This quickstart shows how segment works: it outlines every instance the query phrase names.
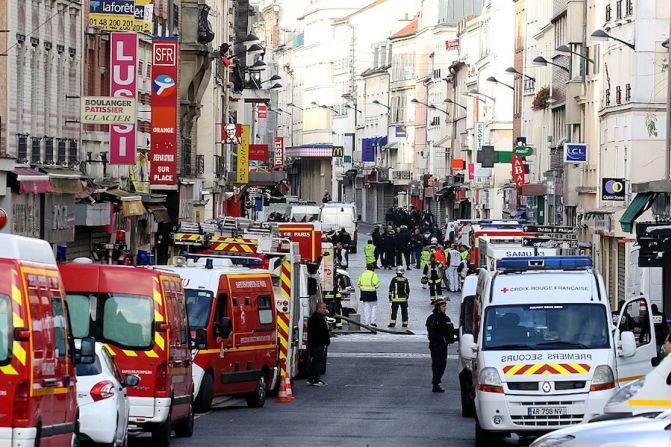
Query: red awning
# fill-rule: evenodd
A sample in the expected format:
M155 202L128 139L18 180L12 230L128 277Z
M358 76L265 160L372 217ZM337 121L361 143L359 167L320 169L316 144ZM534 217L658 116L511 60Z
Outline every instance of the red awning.
M17 176L17 180L20 185L20 193L32 193L37 194L54 192L48 175L34 169L23 167L16 167L13 172Z

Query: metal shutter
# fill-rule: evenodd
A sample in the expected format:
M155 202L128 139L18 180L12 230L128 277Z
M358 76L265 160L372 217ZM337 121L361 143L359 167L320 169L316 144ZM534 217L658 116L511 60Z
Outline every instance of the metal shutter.
M618 243L617 252L617 273L618 301L626 299L626 274L627 270L626 265L626 245Z

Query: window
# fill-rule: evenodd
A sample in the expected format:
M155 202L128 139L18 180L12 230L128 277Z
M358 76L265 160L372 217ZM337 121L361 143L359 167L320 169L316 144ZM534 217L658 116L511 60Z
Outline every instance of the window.
M220 323L221 319L228 316L228 299L227 294L221 293L217 298L214 324L213 325L213 331L215 336L219 336L221 334L221 330Z
M54 333L56 353L55 352L56 357L65 357L67 350L67 344L64 313L63 308L63 303L61 297L57 296L51 299L54 322Z
M28 157L27 144L27 135L18 135L18 150L17 157L19 162L22 162L27 161Z
M605 102L606 106L609 106L610 104L610 89L606 89L605 94Z
M41 139L37 137L33 137L31 140L31 157L30 159L31 163L35 164L40 163L41 159Z
M605 349L610 347L610 324L606 314L606 307L600 304L534 304L530 305L489 306L486 311L483 338L484 350L529 350L540 349L547 350L586 349Z
M633 0L626 0L626 12L625 16L628 17L632 16L634 7L633 6Z
M647 344L651 342L651 332L650 319L647 306L644 298L630 302L627 306L623 314L621 315L618 327L621 332L629 331L634 333L636 341L637 347Z
M102 334L104 339L120 346L130 348L147 349L151 347L153 343L152 331L153 315L153 306L150 297L114 294L105 300L103 311L103 321Z
M629 83L627 83L625 87L625 101L629 102L630 100L631 102L631 84Z
M181 295L174 295L177 300L177 305L179 309L180 325L180 332L181 342L183 346L189 343L189 325L188 316L185 304L183 300Z
M45 162L50 163L54 162L54 143L53 138L49 137L45 138Z
M194 329L206 328L209 322L213 298L213 292L201 290L185 289L186 303L189 326Z
M464 299L461 306L459 326L460 326L465 334L471 334L473 330L473 324L475 296L469 296Z
M93 335L91 331L92 324L95 320L95 312L97 299L94 295L78 294L68 294L66 297L69 312L72 334L74 338L83 338Z
M265 295L261 296L258 296L259 316L259 320L261 324L273 324L272 299L270 296Z
M11 354L10 347L10 336L12 329L12 309L10 299L5 295L0 295L0 364L4 364L8 363Z
M75 164L78 159L78 144L76 140L71 140L70 142L69 155L68 162L71 164Z
M622 100L622 95L621 86L616 86L616 104L621 104Z
M606 13L605 14L606 22L610 22L612 18L612 7L609 3L607 6L606 4L606 10L605 8Z
M102 373L102 367L100 358L97 354L95 357L95 362L90 364L86 364L78 363L76 365L76 374L79 378L79 376L89 376L98 375Z
M623 7L622 9L623 4L623 0L617 0L616 3L616 17L617 19L621 19L623 15Z

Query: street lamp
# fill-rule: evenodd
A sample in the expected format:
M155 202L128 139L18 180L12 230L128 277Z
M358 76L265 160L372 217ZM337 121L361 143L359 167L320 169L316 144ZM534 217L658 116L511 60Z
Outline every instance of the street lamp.
M450 113L445 110L439 108L434 105L430 105L427 107L433 110L436 110L445 113L448 117Z
M377 100L373 100L372 103L386 108L388 110L390 110L390 107L387 105L382 103Z
M288 103L287 106L290 107L300 109L298 110L304 111L304 108L301 107L296 105L293 103Z
M557 67L567 72L567 73L571 71L566 67L549 61L542 56L537 56L537 57L533 59L532 63L535 65L543 66L550 65Z
M603 41L610 39L620 42L627 46L633 50L635 50L635 44L627 42L611 35L606 32L602 29L597 29L590 35L594 40L598 40Z
M513 67L508 67L505 71L505 72L513 74L518 74L522 76L527 78L532 81L535 82L536 80L535 78L527 75L521 72L520 72Z
M236 42L239 43L241 43L246 45L255 44L259 42L259 38L254 34L252 32L245 37L245 39L240 42Z
M446 98L443 102L448 104L452 104L456 106L460 107L465 110L467 110L467 107L464 106L458 103L457 103L451 99L450 98Z
M495 102L495 98L492 97L482 93L476 90L472 90L461 94L464 96L471 97L472 97L482 102L487 102L483 99L479 97L482 97L486 98L488 99Z
M265 70L265 69L267 65L264 61L259 59L260 60L255 61L253 65L249 66L248 69L250 71L254 71L259 72Z
M486 79L486 80L494 83L503 85L509 88L514 91L515 90L514 87L508 84L502 82L498 80L493 76L491 76Z
M354 110L358 112L363 113L362 111L358 109L354 106L347 103L343 106L346 108Z
M426 103L420 101L415 98L414 98L409 101L412 103L423 105L427 107L430 107L430 105Z
M283 87L282 84L278 83L274 83L269 89L270 90L277 90L282 88Z
M252 44L246 49L233 55L232 58L234 58L244 54L255 54L265 52L265 50L261 45L257 44Z
M577 55L578 56L593 64L595 63L593 60L579 53L573 51L566 45L560 45L556 50L561 53Z
M282 77L276 74L274 75L273 75L268 79L264 81L260 82L263 84L264 83L281 80L282 78Z
M338 114L338 111L332 106L331 106L320 104L315 101L311 101L311 105L324 109L327 109L332 111L337 114Z

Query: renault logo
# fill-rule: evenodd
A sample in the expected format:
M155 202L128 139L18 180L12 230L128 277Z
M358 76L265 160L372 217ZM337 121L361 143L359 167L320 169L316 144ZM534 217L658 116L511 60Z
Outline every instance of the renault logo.
M550 383L548 382L543 382L541 387L542 391L546 393L550 393L552 388Z

